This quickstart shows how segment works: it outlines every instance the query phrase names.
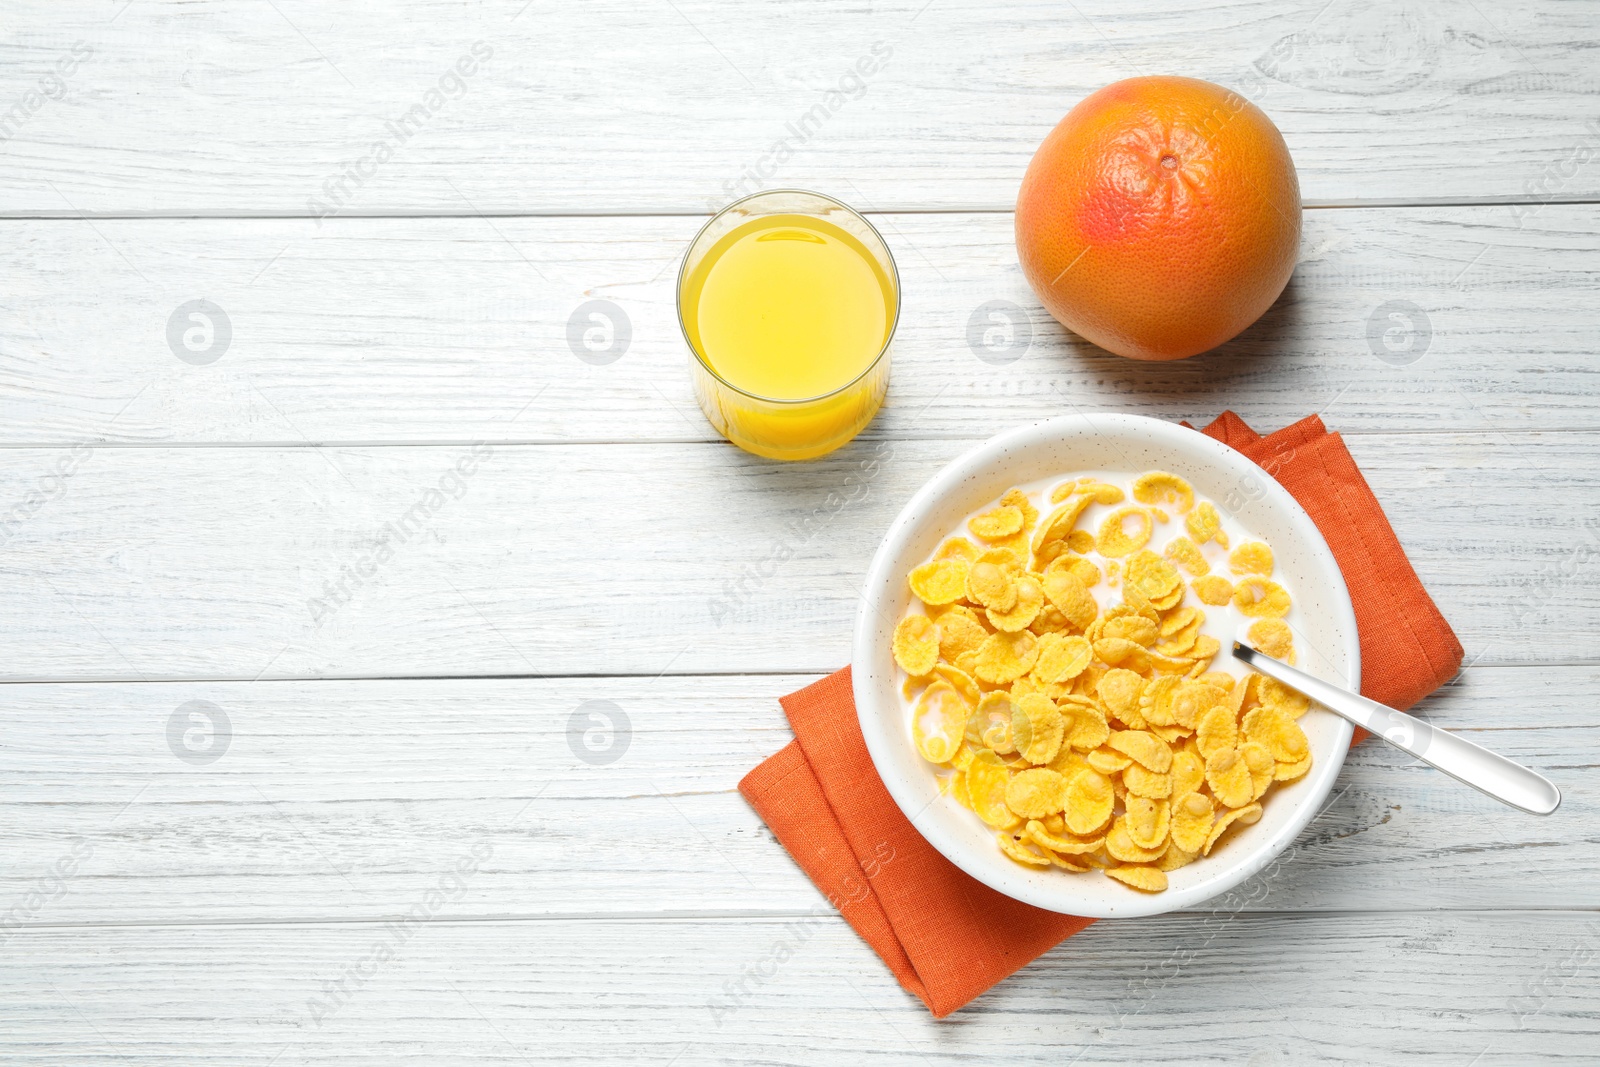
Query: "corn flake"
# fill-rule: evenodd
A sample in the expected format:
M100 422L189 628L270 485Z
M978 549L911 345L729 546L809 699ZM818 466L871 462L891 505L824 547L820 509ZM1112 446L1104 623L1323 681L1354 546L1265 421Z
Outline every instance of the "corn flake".
M1239 741L1237 723L1232 709L1225 705L1218 705L1208 710L1199 720L1195 736L1198 750L1201 756L1208 759L1214 754L1235 748Z
M1267 790L1273 780L1277 764L1264 746L1256 742L1249 741L1239 747L1240 755L1248 770L1252 781L1251 800L1258 800Z
M971 542L962 537L954 537L945 541L934 554L933 560L960 559L970 563L978 558L979 550Z
M1299 724L1291 714L1279 706L1263 704L1245 714L1240 727L1248 740L1260 744L1276 762L1296 763L1310 755L1309 740Z
M1126 507L1115 511L1102 522L1097 537L1097 548L1101 555L1111 559L1124 557L1142 548L1149 540L1153 529L1151 517L1145 509L1137 507ZM1128 533L1125 524L1129 518L1137 519L1138 532Z
M1160 607L1159 601L1182 587L1182 575L1172 563L1151 551L1143 549L1131 555L1127 562L1125 572L1128 581L1137 583L1156 606Z
M1025 827L1025 832L1037 845L1054 853L1070 855L1081 855L1099 849L1104 843L1103 837L1084 839L1063 837L1064 828L1057 832L1051 832L1044 823L1037 820L1030 820Z
M1184 727L1176 725L1168 726L1160 726L1148 725L1146 729L1169 744L1175 744L1190 735L1192 731Z
M1041 846L1035 846L1048 857L1054 865L1065 870L1081 873L1095 869L1086 862L1081 862L1082 857L1071 857L1063 856Z
M1134 614L1110 616L1109 612L1099 633L1106 638L1118 638L1128 640L1148 649L1155 644L1159 636L1158 625L1142 615Z
M1160 620L1160 613L1157 607L1148 595L1135 583L1130 583L1123 588L1124 604L1133 611L1159 624Z
M1034 692L1014 699L1012 718L1012 738L1017 752L1032 764L1047 764L1055 757L1062 744L1064 733L1064 723L1062 714L1048 697Z
M1263 576L1269 576L1272 572L1274 560L1270 548L1262 542L1246 542L1233 549L1229 556L1229 568L1236 574L1251 574Z
M1071 693L1076 696L1091 698L1095 696L1100 678L1104 675L1106 668L1092 662L1086 669L1072 681Z
M1087 589L1095 587L1103 576L1100 568L1082 555L1068 557L1065 566L1075 574ZM1091 533L1089 548L1085 551L1093 549L1093 538ZM1088 531L1074 531L1084 533Z
M1096 503L1108 506L1120 503L1126 498L1125 492L1118 486L1092 479L1086 479L1081 482L1077 491L1087 495Z
M908 675L919 677L930 674L939 658L940 634L938 627L925 615L907 615L896 625L893 637L893 652L895 661Z
M1236 716L1247 707L1253 707L1258 701L1257 697L1260 682L1265 680L1264 676L1251 671L1238 681L1230 695L1229 703Z
M1003 549L991 549L983 554L969 566L965 592L967 599L985 607L993 607L1003 611L1013 606L1017 596L1016 581L1019 571L1013 554Z
M1214 606L1221 606L1230 603L1234 594L1234 588L1229 580L1218 575L1209 575L1195 579L1193 588L1197 597L1202 603Z
M1302 760L1292 763L1285 763L1281 762L1276 765L1274 776L1274 782L1288 782L1296 780L1303 776L1309 771L1312 761L1309 755Z
M1199 856L1199 852L1191 852L1181 849L1176 843L1171 842L1156 866L1158 870L1164 872L1170 872L1181 868L1191 863Z
M1213 708L1223 704L1227 693L1219 688L1199 681L1183 680L1172 690L1169 705L1171 717L1176 724L1188 730L1196 730L1203 716Z
M1098 683L1098 694L1110 712L1126 723L1131 716L1138 713L1142 694L1146 683L1143 677L1134 671L1122 668L1107 670Z
M981 699L982 693L970 675L958 668L942 662L935 667L934 674L949 684L972 706L976 706Z
M1292 632L1289 626L1280 619L1261 619L1251 624L1248 631L1248 640L1255 647L1264 653L1275 658L1288 660L1293 652Z
M1170 796L1172 792L1172 774L1152 772L1135 761L1123 770L1121 780L1130 797L1142 797L1152 799L1162 799Z
M1161 471L1151 471L1140 476L1133 482L1133 499L1146 504L1174 504L1180 514L1188 512L1194 505L1194 494L1191 485L1179 476Z
M1204 557L1195 543L1187 537L1179 536L1171 540L1163 551L1165 556L1190 574L1197 577L1210 573L1210 564Z
M1167 874L1159 868L1140 865L1124 865L1107 869L1107 875L1133 888L1148 892L1162 892L1168 888Z
M1136 844L1128 826L1128 814L1116 818L1110 831L1106 834L1105 847L1110 856L1125 863L1148 863L1158 859L1165 847L1143 848Z
M923 602L931 606L950 604L960 600L966 593L970 565L967 560L958 557L933 560L913 569L908 578L911 590Z
M1142 674L1151 669L1152 662L1149 651L1135 642L1122 638L1103 638L1093 643L1095 654L1103 662L1112 667L1121 667Z
M1011 811L1024 818L1035 819L1061 811L1065 807L1068 784L1061 774L1046 768L1038 767L1021 771L1010 777L1006 787L1005 800Z
M1086 760L1089 766L1103 775L1111 776L1120 774L1134 763L1131 758L1115 750L1104 747L1100 747L1088 753Z
M1252 803L1244 807L1222 812L1211 828L1202 851L1202 855L1209 855L1219 839L1230 826L1236 823L1240 825L1251 825L1258 821L1262 813L1261 805Z
M1051 542L1065 541L1073 529L1079 517L1092 500L1086 496L1075 496L1056 508L1039 525L1034 531L1031 541L1032 552L1037 555L1043 545Z
M996 835L997 843L1004 854L1015 861L1032 866L1050 866L1052 862L1050 857L1035 850L1024 836L1015 833L1003 832Z
M976 536L988 542L1011 536L1022 530L1024 523L1024 517L1020 508L1010 505L1004 505L976 516L968 521L968 529Z
M1035 682L1030 674L1018 678L1011 683L1009 690L1014 699L1019 699L1023 696L1031 694L1045 694L1045 688Z
M1176 630L1171 634L1163 637L1155 647L1156 652L1162 656L1176 659L1186 657L1193 650L1201 635L1200 630L1205 620L1203 614L1196 614L1189 623ZM1173 613L1175 615L1182 611L1197 611L1189 607Z
M1113 733L1107 742L1112 749L1130 757L1134 761L1149 770L1162 774L1171 770L1172 752L1170 745L1146 731L1127 730Z
M1074 834L1088 836L1102 829L1111 818L1115 797L1111 778L1092 770L1078 772L1067 785L1064 810L1067 827Z
M1035 678L1044 684L1051 685L1069 682L1083 672L1093 659L1093 650L1089 642L1081 636L1064 636L1060 634L1048 634L1038 639L1036 663L1033 668Z
M1253 797L1253 783L1251 771L1237 748L1215 750L1206 760L1206 780L1215 798L1226 807L1239 808L1250 803Z
M978 622L969 609L961 606L956 606L937 616L935 622L939 631L939 658L952 663L963 653L977 649L990 633Z
M1048 634L1060 634L1065 635L1072 628L1070 623L1062 613L1052 604L1046 602L1041 608L1038 614L1028 628L1037 636L1042 637Z
M1193 628L1204 623L1205 615L1201 608L1187 607L1171 611L1161 622L1158 629L1159 636L1163 638L1172 638L1182 631Z
M1178 797L1171 805L1170 835L1172 844L1189 853L1198 853L1204 848L1212 827L1213 817L1213 803L1210 797L1191 791Z
M1025 630L1017 633L996 633L987 637L975 654L974 673L979 680L993 684L1007 684L1031 670L1037 657L1037 637Z
M1077 773L1091 767L1081 752L1075 751L1064 743L1053 760L1049 762L1047 766L1061 775L1070 782ZM1063 818L1058 815L1046 818L1046 823L1050 826L1050 820ZM1058 830L1064 833L1065 827L1064 820Z
M986 616L995 629L1006 632L1015 632L1027 629L1037 617L1045 603L1045 596L1039 581L1030 574L1024 574L1017 579L1015 601L1011 608L1001 611L992 606L986 609Z
M985 693L969 716L965 728L964 736L969 743L987 748L1001 755L1010 755L1016 751L1012 731L1016 713L1015 697L1004 691Z
M1172 780L1172 795L1179 796L1196 790L1205 782L1205 766L1203 758L1197 751L1185 748L1174 752L1173 764L1169 774Z
M1236 609L1246 616L1254 618L1280 618L1289 611L1291 604L1289 596L1282 586L1263 577L1253 576L1242 579L1235 587L1232 601Z
M1142 716L1148 723L1158 726L1170 726L1175 724L1171 703L1175 690L1181 683L1181 679L1169 675L1158 677L1147 683L1140 699L1140 709Z
M1129 796L1126 805L1125 824L1132 843L1141 849L1152 850L1161 848L1166 844L1170 827L1170 806L1166 799L1150 799L1140 796Z
M1064 566L1059 559L1050 564L1043 573L1043 592L1050 601L1066 618L1072 625L1081 629L1087 627L1095 618L1099 611L1098 606L1085 585L1070 563Z
M946 763L954 757L963 739L964 732L971 708L959 693L945 681L938 681L927 687L917 705L913 716L912 731L915 744L925 759L938 764Z
M968 790L966 768L962 767L941 784L941 792L952 797L965 808L972 810L972 804Z
M1105 744L1110 732L1106 718L1097 708L1074 702L1067 698L1058 707L1063 721L1065 743L1074 749L1085 752L1093 751Z
M1010 771L993 752L979 751L966 770L967 787L972 809L985 822L997 830L1011 830L1022 822L1005 803L1010 778Z
M1197 545L1203 545L1222 533L1220 517L1215 508L1210 502L1206 501L1198 504L1185 518L1185 527Z

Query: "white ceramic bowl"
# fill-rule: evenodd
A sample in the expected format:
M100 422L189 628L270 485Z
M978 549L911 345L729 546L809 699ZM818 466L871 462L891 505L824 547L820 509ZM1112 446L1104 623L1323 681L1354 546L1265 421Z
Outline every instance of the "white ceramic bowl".
M1312 770L1298 782L1275 785L1265 800L1263 817L1253 826L1235 830L1218 851L1170 874L1167 892L1143 894L1102 875L1027 868L1006 858L995 845L994 832L952 798L940 794L934 770L915 749L891 651L891 630L910 604L906 573L926 558L966 515L998 498L1008 487L1082 471L1112 470L1134 475L1153 468L1177 473L1274 549L1277 570L1294 597L1300 668L1353 690L1359 687L1359 646L1355 616L1343 578L1319 530L1287 491L1239 452L1196 431L1166 422L1121 413L1060 417L999 434L947 465L916 494L893 523L872 562L854 636L853 687L861 728L878 773L901 810L935 848L971 876L1002 893L1051 911L1098 918L1145 916L1193 906L1232 888L1267 866L1306 827L1332 789L1353 735L1349 722L1316 707L1301 719L1314 755ZM1214 666L1238 673L1243 669L1224 648Z

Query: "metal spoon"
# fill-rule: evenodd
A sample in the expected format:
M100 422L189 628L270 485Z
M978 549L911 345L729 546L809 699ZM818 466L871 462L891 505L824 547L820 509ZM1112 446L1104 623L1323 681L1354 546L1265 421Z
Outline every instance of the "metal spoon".
M1506 804L1532 814L1547 815L1555 811L1561 800L1560 790L1543 776L1472 742L1405 713L1323 681L1236 641L1233 646L1234 656L1257 671L1295 689L1331 711L1364 728L1425 763Z

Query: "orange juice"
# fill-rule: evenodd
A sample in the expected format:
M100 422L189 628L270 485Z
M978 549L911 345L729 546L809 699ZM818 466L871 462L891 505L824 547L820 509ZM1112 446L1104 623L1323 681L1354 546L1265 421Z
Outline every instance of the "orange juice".
M880 405L887 382L885 352L897 318L899 293L892 260L880 236L854 212L814 194L761 193L728 209L725 225L713 221L691 247L679 283L679 307L684 333L695 358L697 395L710 421L730 440L751 452L775 458L807 459L840 447L868 423ZM765 199L773 211L751 210L751 202Z

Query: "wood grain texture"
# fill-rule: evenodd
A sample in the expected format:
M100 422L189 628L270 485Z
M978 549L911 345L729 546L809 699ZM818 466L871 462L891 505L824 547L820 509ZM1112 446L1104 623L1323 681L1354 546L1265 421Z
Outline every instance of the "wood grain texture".
M1595 1059L1600 850L1597 827L1600 432L1594 339L1600 331L1600 84L1592 71L1600 24L1586 5L1161 0L1156 4L871 0L465 5L438 0L337 8L297 1L139 0L102 5L16 0L0 41L0 549L0 1013L0 1058L19 1064L755 1064L1136 1063L1501 1065ZM944 1023L934 1023L828 906L735 791L739 776L790 738L775 698L846 662L857 585L886 525L920 484L974 441L1033 418L1105 409L1200 422L1231 406L1266 431L1318 410L1347 439L1424 581L1466 644L1468 669L1421 711L1553 777L1566 803L1543 821L1512 813L1373 741L1351 753L1330 804L1277 869L1200 911L1092 926ZM1147 367L1095 351L1044 316L1017 270L1009 210L1033 148L1068 109L1100 84L1156 71L1212 78L1259 102L1285 131L1309 204L1301 260L1286 296L1249 332L1205 358ZM825 461L788 467L755 460L717 441L693 405L672 301L676 261L707 212L760 185L818 187L870 212L896 254L905 290L889 404L862 439ZM185 363L168 338L176 308L202 298L224 310L233 336L216 363ZM567 339L575 311L606 299L628 317L632 340L615 363L585 362ZM587 741L621 746L609 762L584 744L592 710L629 720ZM974 349L987 328L1021 354Z
M992 1063L1001 1048L1006 1063L1363 1064L1402 1061L1443 1067L1591 1062L1596 1024L1594 958L1600 927L1592 913L1397 913L1375 916L1257 916L1227 912L1099 923L1059 946L954 1017L937 1023L894 980L843 921L826 914L807 922L731 920L458 923L445 896L434 916L403 935L379 924L187 927L30 932L16 937L0 957L0 1050L11 1060L129 1064L241 1063L382 1065L435 1063L864 1064Z
M673 302L677 260L699 224L692 218L383 220L189 220L0 222L0 259L12 284L0 318L0 443L222 443L714 440L693 398ZM1600 429L1592 339L1600 327L1600 223L1592 206L1551 206L1519 223L1507 207L1308 211L1300 266L1284 298L1242 337L1199 359L1149 365L1113 356L1072 336L1041 310L1017 268L1009 214L877 216L899 263L905 295L888 404L866 434L874 439L985 437L1016 422L1077 411L1114 410L1203 422L1227 405L1269 427L1321 410L1343 431ZM199 367L175 358L166 324L182 303L208 298L229 317L233 340L217 362ZM579 360L568 342L568 323L588 299L611 300L632 327L623 357L603 366ZM991 301L1010 302L1012 321L979 313Z
M496 675L824 672L847 663L858 587L884 530L918 486L968 446L957 441L857 442L819 462L786 466L759 460L726 445L503 446L455 447L0 449L0 500L11 501L0 575L0 622L9 638L0 678L19 680ZM1589 473L1600 460L1600 434L1481 434L1361 435L1349 443L1425 583L1464 642L1469 662L1590 662L1600 616L1593 516L1600 490Z
M1022 172L1040 140L1079 99L1106 83L1142 73L1180 73L1221 82L1261 104L1284 130L1308 199L1326 201L1600 195L1600 176L1582 150L1596 145L1595 25L1582 5L1542 2L1486 7L1422 0L1401 4L1165 1L1132 14L1109 0L1063 6L1040 0L780 4L684 0L670 4L530 5L518 0L467 7L439 0L339 11L296 0L268 4L144 2L117 9L31 0L11 5L2 101L21 101L80 40L93 54L6 141L0 192L8 213L307 214L343 178L348 210L360 212L699 212L730 200L747 173L766 185L818 187L875 209L1011 207ZM454 69L479 41L491 56L463 78ZM419 105L426 109L402 137L389 126Z
M400 915L471 847L492 853L451 907L453 918L666 916L699 914L802 915L827 905L735 790L740 777L790 739L776 698L815 679L783 676L9 686L0 754L0 839L8 843L0 884L0 946L20 928L61 925L375 919ZM1474 668L1419 709L1432 720L1550 775L1565 791L1562 809L1547 820L1512 812L1375 741L1354 749L1326 809L1297 842L1281 868L1250 883L1247 910L1377 912L1395 909L1600 908L1600 843L1595 837L1600 736L1591 708L1600 668ZM174 743L167 732L223 720L227 725Z

